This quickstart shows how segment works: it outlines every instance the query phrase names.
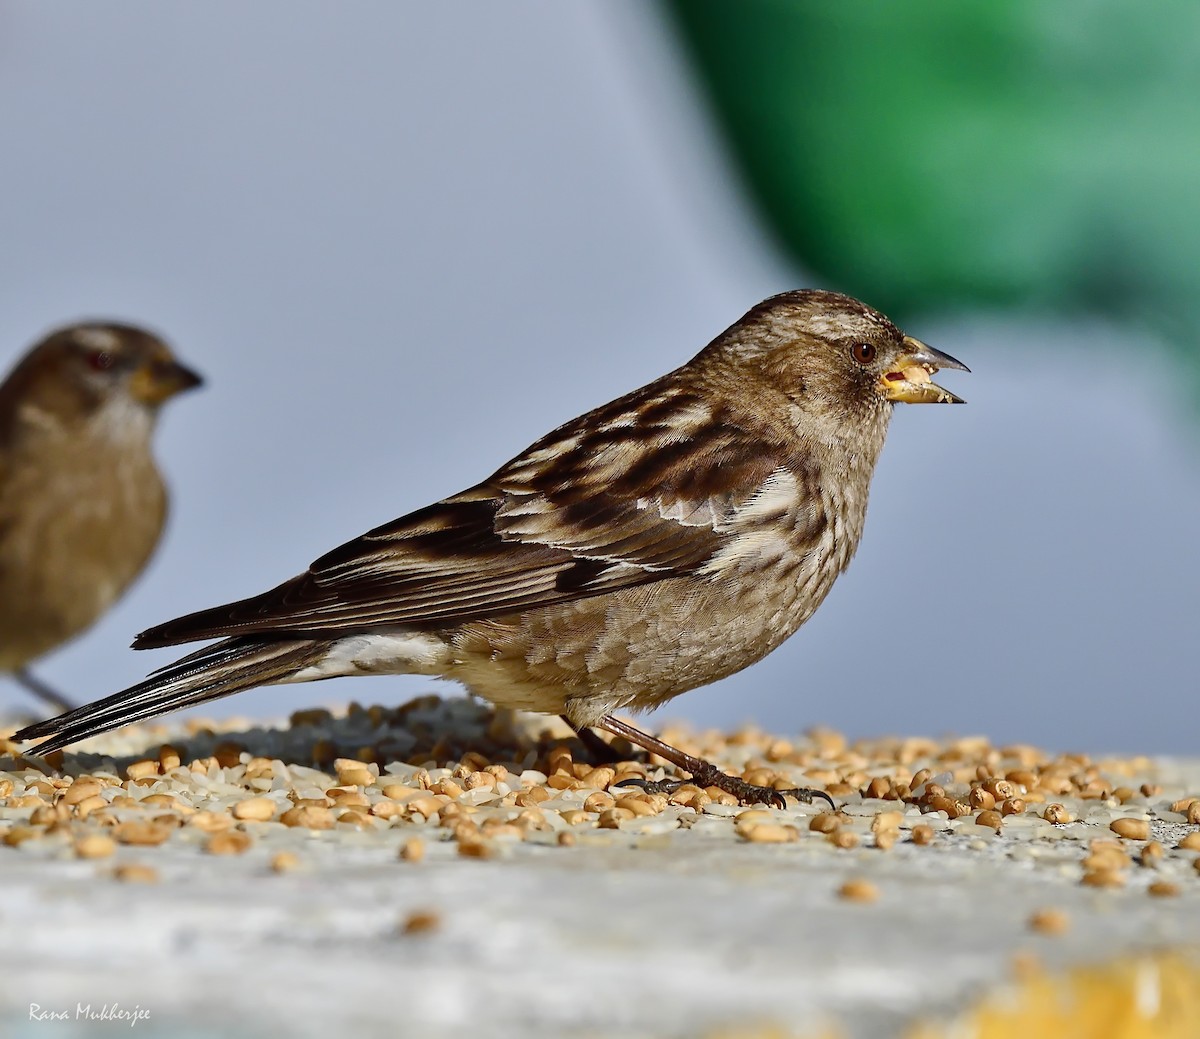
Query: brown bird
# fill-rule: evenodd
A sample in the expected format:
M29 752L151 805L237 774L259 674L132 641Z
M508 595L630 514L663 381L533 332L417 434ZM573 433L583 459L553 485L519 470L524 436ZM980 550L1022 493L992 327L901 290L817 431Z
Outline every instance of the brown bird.
M657 753L705 785L719 785L747 802L783 798L723 773L614 717L614 711L656 708L672 697L742 669L776 648L813 614L854 554L863 529L870 481L895 403L960 402L929 379L938 368L966 369L960 362L903 334L889 319L851 297L825 291L792 291L758 304L685 365L640 389L558 427L476 486L369 532L318 559L306 572L259 596L169 621L137 636L136 649L223 637L129 689L21 731L17 739L47 738L37 749L45 752L120 725L265 684L306 681L343 675L411 673L455 679L495 705L561 714L580 732L596 725ZM788 791L809 800L814 791Z
M62 708L72 706L28 671L27 664L87 629L126 589L145 566L159 540L167 509L167 494L150 447L159 408L169 398L202 382L196 374L175 361L168 347L156 335L125 324L90 322L64 327L41 340L23 358L0 387L0 667L40 697Z

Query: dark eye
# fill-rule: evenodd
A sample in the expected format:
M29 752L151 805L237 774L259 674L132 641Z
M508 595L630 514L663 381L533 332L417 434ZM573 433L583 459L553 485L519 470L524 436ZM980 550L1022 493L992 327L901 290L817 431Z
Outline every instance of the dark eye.
M105 351L93 351L88 354L88 363L94 370L103 371L110 369L114 363L114 359L112 355Z
M871 363L876 358L877 350L874 344L867 342L858 342L853 345L850 352L854 360L860 364L866 365Z

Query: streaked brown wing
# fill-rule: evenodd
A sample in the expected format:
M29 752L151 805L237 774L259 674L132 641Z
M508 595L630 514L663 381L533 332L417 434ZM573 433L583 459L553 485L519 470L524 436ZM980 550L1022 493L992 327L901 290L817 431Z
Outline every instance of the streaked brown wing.
M685 437L662 404L656 422L642 422L638 436L629 436L628 413L637 400L633 395L559 429L516 458L482 485L375 529L316 560L307 572L260 596L180 618L142 633L134 647L146 648L220 636L263 634L326 636L385 627L445 626L585 597L694 572L717 551L727 536L723 523L746 494L733 488L758 488L782 463L780 456L727 423L695 422Z

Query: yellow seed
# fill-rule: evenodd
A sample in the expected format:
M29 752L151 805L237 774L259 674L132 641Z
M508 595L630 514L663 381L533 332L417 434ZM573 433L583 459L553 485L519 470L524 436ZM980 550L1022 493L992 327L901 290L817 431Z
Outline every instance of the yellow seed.
M1046 806L1043 812L1043 819L1053 824L1058 825L1070 823L1074 820L1070 812L1061 803L1053 803Z
M278 852L272 856L269 864L272 871L278 873L284 873L293 871L300 867L300 858L293 852L284 850Z
M126 770L126 774L130 780L134 780L152 777L156 777L159 775L160 765L157 760L142 760L131 763Z
M497 783L496 777L490 773L479 771L469 772L463 782L464 788L469 791L479 789L495 790Z
M255 797L238 802L232 806L232 814L234 818L241 820L265 821L271 819L275 811L275 803L267 797Z
M972 808L982 810L990 810L994 808L997 802L995 796L989 791L982 787L976 787L971 790L968 798L968 802Z
M493 857L495 853L494 845L485 840L476 838L469 840L460 840L457 846L458 854L463 857L486 859Z
M739 835L749 842L758 843L789 843L799 839L799 831L793 826L774 823L760 823L738 828Z
M219 855L239 855L248 850L252 843L250 836L241 830L229 830L210 835L203 849L210 854Z
M350 786L361 787L371 785L374 781L374 775L364 767L354 767L356 768L340 769L337 772L339 786Z
M1029 918L1029 926L1033 931L1047 935L1061 935L1069 929L1070 920L1066 912L1057 908L1046 908L1035 911Z
M567 825L574 826L585 823L591 822L591 813L584 809L567 809L560 812L560 816ZM606 812L613 810L610 808L602 810Z
M522 807L532 807L545 801L550 799L551 795L545 787L537 786L522 791L517 794L515 801L516 805Z
M926 845L931 844L935 836L933 829L927 825L920 824L912 828L911 836L913 844L922 845Z
M557 843L561 846L574 846L577 842L575 835L568 831L560 831L557 836Z
M1116 888L1124 886L1126 882L1125 873L1110 869L1096 869L1085 872L1081 880L1082 885L1101 888Z
M863 903L875 902L879 897L879 890L873 883L861 878L852 878L845 881L838 889L837 893L839 897L845 900Z
M423 860L425 856L425 843L420 837L414 837L407 840L401 847L399 853L399 857L401 860L415 863Z
M157 883L159 879L158 871L152 867L142 864L129 863L116 866L113 871L113 878L119 881L129 883Z
M402 784L394 783L390 783L382 788L382 794L386 797L393 800L402 800L409 797L414 796L419 792L417 788Z
M927 783L932 776L932 771L926 767L913 774L909 784L910 789L915 789L923 784Z
M607 808L611 808L616 803L614 798L606 792L602 791L597 791L586 798L583 804L583 808L586 812L597 813Z
M176 747L170 744L163 744L159 750L158 756L160 768L164 774L181 765L181 751Z
M616 807L628 810L636 817L643 817L652 816L656 814L653 806L645 800L632 796L618 798L616 802Z
M748 826L763 823L773 823L778 818L775 814L769 811L760 809L749 809L738 814L735 819L735 825L740 826Z
M441 917L437 912L430 910L419 910L409 914L402 923L401 928L402 933L408 935L426 934L438 930L441 925Z
M1110 829L1120 837L1132 840L1147 840L1150 835L1149 823L1146 819L1120 818L1113 821L1110 825Z
M462 786L450 779L443 779L431 788L432 792L436 794L441 794L448 797L452 800L456 800L461 797L464 791Z
M809 824L810 831L825 833L832 833L839 829L841 824L841 820L836 814L826 812L820 813L812 817Z
M106 808L108 804L103 797L98 794L89 795L84 797L74 805L76 815L82 819L86 818L93 812L100 809Z
M1158 897L1172 897L1177 896L1181 893L1178 885L1170 881L1158 880L1149 884L1147 890L1150 895Z
M602 811L599 816L599 824L601 828L618 829L621 823L634 819L636 814L628 808L615 806Z
M903 818L902 813L897 811L879 812L873 817L871 825L871 830L876 833L887 831L893 831L898 830Z
M1150 840L1143 847L1139 856L1139 862L1141 866L1152 868L1157 867L1158 863L1164 858L1165 851L1161 843L1155 840Z
M96 833L82 835L75 843L74 850L77 857L91 859L108 857L115 853L116 843L110 836Z
M405 804L406 810L421 815L427 820L438 814L444 803L433 796L427 795L410 799Z
M1025 799L1018 797L1011 797L1002 801L1000 807L1001 813L1005 816L1022 814L1026 808L1026 803Z
M516 826L524 830L544 830L550 828L550 824L545 815L540 809L532 808L523 810L512 822Z
M980 811L976 817L976 824L987 827L999 832L1002 826L1003 818L1001 814L994 810Z
M334 818L332 812L327 808L315 806L305 806L290 808L281 815L280 821L290 827L300 827L315 830L331 829L334 825Z
M989 780L984 784L984 789L991 793L997 802L1002 802L1014 798L1017 792L1015 786L1010 781L998 778Z
M169 837L172 831L172 827L157 822L127 821L114 826L112 835L115 840L123 844L141 846L153 846L165 842Z
M88 798L99 795L102 788L100 784L93 780L81 781L77 780L62 793L61 802L70 805L76 805Z
M28 820L31 825L43 827L47 827L60 820L58 814L54 806L43 804L33 810ZM63 812L68 811L64 805Z
M873 799L881 799L885 798L892 788L891 782L885 777L874 777L868 783L865 790L864 796Z
M1192 825L1200 825L1200 799L1191 803L1188 807L1185 814L1188 823Z
M19 825L13 827L5 832L2 839L4 844L8 846L16 847L28 840L42 837L46 831L40 828Z
M1200 851L1200 832L1193 832L1183 836L1176 847L1183 850Z
M898 837L898 832L894 830L879 831L875 835L875 846L880 849L886 851L891 849L894 845Z
M596 788L598 790L606 790L615 780L615 771L612 767L606 766L600 766L592 769L585 777L587 786Z
M148 795L139 802L141 806L159 806L168 808L174 813L191 816L196 810L191 806L186 804L170 794L161 793Z
M1127 868L1132 864L1129 857L1121 848L1105 847L1100 847L1092 851L1082 864L1085 870L1118 870Z
M829 835L828 840L837 847L841 849L851 849L855 847L859 844L859 838L856 833L846 830L841 830L833 833Z
M229 829L233 824L233 818L226 813L203 810L191 816L188 821L188 825L198 828L203 832L211 833Z

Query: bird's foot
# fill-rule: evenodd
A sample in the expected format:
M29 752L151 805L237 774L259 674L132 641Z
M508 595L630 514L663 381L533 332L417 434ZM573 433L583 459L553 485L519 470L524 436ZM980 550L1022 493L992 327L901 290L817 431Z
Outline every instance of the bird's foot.
M651 793L672 794L684 785L692 785L702 788L714 787L732 795L742 804L749 805L764 803L781 809L787 806L786 798L790 796L805 803L811 803L815 797L824 798L836 812L836 806L830 796L824 791L804 788L779 789L752 784L740 778L724 773L711 764L705 763L687 780L663 780L655 781L633 778L621 781L620 786L635 785Z

